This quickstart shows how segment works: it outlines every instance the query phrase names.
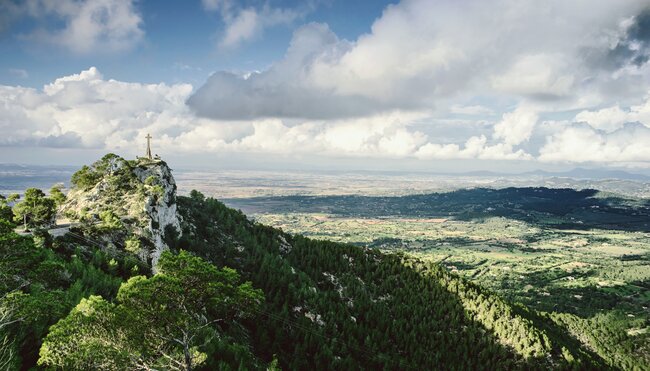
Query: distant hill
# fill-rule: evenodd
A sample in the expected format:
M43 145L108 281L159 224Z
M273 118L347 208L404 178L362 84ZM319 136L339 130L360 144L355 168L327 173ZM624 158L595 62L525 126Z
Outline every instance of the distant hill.
M605 180L612 179L632 180L645 182L650 180L650 176L648 175L620 170L602 169L575 168L567 171L552 171L538 170L515 173L508 173L483 170L479 171L457 172L436 172L436 174L451 176L484 177L513 177L513 178L534 176L547 178L550 177L561 177L577 179Z
M576 168L569 171L563 172L551 172L540 170L524 173L522 175L533 175L547 177L567 177L577 179L598 179L602 180L607 179L614 179L633 180L647 182L645 181L650 181L650 176L642 174L633 173L620 170L596 169Z
M650 232L650 202L645 199L626 198L619 195L601 192L594 189L550 188L545 187L509 187L500 189L484 188L472 188L446 192L398 196L360 196L354 195L262 197L224 200L229 206L240 209L260 211L265 208L267 213L322 213L348 217L377 217L452 218L462 220L479 220L495 216L526 221L538 225L551 225L557 228L585 229L594 228Z

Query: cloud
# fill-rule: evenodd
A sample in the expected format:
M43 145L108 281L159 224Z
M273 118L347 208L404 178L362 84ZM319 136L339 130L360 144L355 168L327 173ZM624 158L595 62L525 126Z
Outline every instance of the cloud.
M60 135L49 135L39 140L38 145L42 147L57 148L78 148L83 147L82 139L77 133L71 132L67 132Z
M246 122L218 121L196 117L185 103L192 91L192 86L187 84L139 84L106 79L94 66L77 74L61 77L39 89L9 86L0 86L0 145L7 146L85 147L129 151L140 146L144 133L151 132L159 143L183 152L244 151L279 153L314 152L332 155L373 156L409 156L426 138L423 134L408 129L408 124L421 116L411 113L396 113L353 120L305 121L290 125L280 120L255 120Z
M589 162L603 164L610 164L625 163L629 164L640 163L648 163L650 159L650 128L640 124L628 124L610 133L602 132L584 124L575 124L547 138L547 142L540 150L539 160L545 162L571 162L576 163Z
M224 22L225 27L219 41L219 47L223 49L231 49L236 47L261 35L265 29L280 25L288 25L297 20L302 18L315 9L316 3L312 1L304 2L300 7L294 8L281 8L271 7L268 2L259 7L250 6L246 7L242 7L236 2L225 0L203 0L202 3L204 8L208 11L215 12L219 12Z
M539 118L536 112L528 107L524 106L520 106L512 112L504 114L501 121L494 126L494 137L497 139L502 139L507 145L517 145L530 139L534 128Z
M22 39L65 48L77 54L116 52L130 49L142 41L144 34L142 27L143 22L134 5L134 0L102 0L98 1L86 0L30 0L22 3L13 4L11 8L15 17L27 17L45 21L37 23L45 26L39 27L25 34L19 35Z
M632 31L640 21L646 1L638 0L595 3L583 0L569 2L557 0L544 2L543 6L532 0L516 2L501 0L486 2L436 2L434 7L431 0L407 0L388 6L372 26L370 32L353 41L339 39L325 24L308 24L296 30L286 55L266 70L246 78L219 71L199 89L189 102L199 115L219 119L286 118L308 118L312 119L356 117L398 110L437 111L439 105L454 97L490 96L497 100L525 101L545 105L546 112L588 108L611 101L613 96L626 102L638 99L640 80L650 84L650 63L605 66L610 53L621 43L642 32ZM646 44L630 40L629 45L646 51ZM218 1L220 9L226 8L226 1Z
M290 125L280 119L270 119L256 120L245 123L212 122L210 130L204 125L198 126L178 138L179 142L192 138L208 144L209 149L213 151L230 152L267 153L289 155L303 154L336 157L402 158L411 156L427 140L427 136L415 130L410 130L407 123L416 117L412 114L393 113L365 118L325 121L306 121ZM229 139L216 129L233 128L233 124L245 130L239 130L239 135Z
M153 133L157 147L172 148L178 153L203 153L218 152L322 155L332 157L397 158L461 158L520 159L530 157L520 150L513 150L513 145L501 143L489 143L485 136L470 138L465 144L465 148L441 154L437 153L434 138L413 127L414 123L430 119L425 113L397 111L353 118L285 120L276 118L241 121L204 119L196 116L184 102L192 94L192 86L185 84L170 85L130 83L107 79L96 68L92 67L79 73L59 78L39 89L9 86L0 86L0 146L37 146L55 148L71 148L84 147L139 154L145 133Z
M141 151L143 134L153 133L156 145L182 153L215 153L222 152L369 158L416 158L424 161L454 159L504 160L613 164L650 164L649 143L650 110L649 13L646 0L625 0L606 2L552 0L544 2L507 0L454 2L423 0L407 0L388 6L366 34L354 40L341 39L325 24L311 23L296 29L284 57L263 71L240 74L222 71L213 74L203 86L129 83L106 78L95 68L57 79L40 89L0 85L0 145L60 148L98 148L132 153ZM66 48L80 54L101 50L116 51L132 48L144 38L142 20L132 1L31 0L12 4L12 12L37 20L44 28L30 32L25 38ZM217 12L225 24L219 40L222 48L232 48L260 36L269 27L294 23L310 11L311 7L280 8L264 3L255 7L228 0L203 0L206 11ZM55 22L39 22L54 16Z
M419 148L415 155L419 159L438 159L442 160L453 159L471 159L494 160L531 160L532 156L520 149L513 152L513 146L505 143L498 143L491 145L487 145L487 138L483 135L479 136L474 136L468 139L462 147L457 144L444 144L428 143Z
M95 67L79 73L59 78L39 89L16 86L0 86L0 146L37 146L55 148L95 148L133 154L141 152L144 134L151 132L156 146L171 149L178 153L216 153L220 152L292 155L320 155L329 157L386 158L417 158L423 160L469 159L490 160L519 160L551 162L597 162L601 163L650 162L647 143L650 139L650 129L641 124L627 124L610 133L593 128L594 124L539 120L535 107L520 105L496 122L474 121L442 121L440 129L431 131L438 122L425 112L401 111L384 112L361 117L318 119L286 119L272 118L241 120L217 120L198 117L185 103L194 90L188 83L175 85L130 83L105 78ZM650 112L650 102L624 111L628 114ZM474 127L468 131L453 129L458 125ZM455 135L440 136L452 129ZM474 134L479 128L487 134ZM539 157L532 155L538 151Z
M218 45L223 48L233 48L238 46L242 43L253 39L262 33L266 29L277 25L288 24L300 18L305 14L292 9L284 9L272 8L266 5L260 10L250 8L242 9L234 15L226 19L227 26L223 36Z
M212 75L204 85L188 100L188 104L201 116L215 119L236 120L246 120L272 117L281 118L330 119L364 116L380 110L381 104L367 97L356 95L336 95L331 88L318 88L309 83L303 75L309 75L309 70L301 70L310 59L322 58L322 50L328 50L331 55L340 54L347 48L325 24L307 24L296 31L284 59L265 72L242 76L227 72L218 72ZM296 73L301 76L290 76Z
M650 95L648 95L645 102L641 104L632 106L627 109L623 109L618 105L597 110L591 111L586 110L580 112L575 116L574 121L588 123L591 127L608 132L613 132L623 127L626 123L633 122L638 122L650 127Z
M624 111L618 106L619 105L595 111L582 111L575 116L574 120L577 122L585 122L592 126L593 128L603 130L609 132L614 131L622 127L624 123L628 122L630 117L629 112Z
M548 100L561 99L570 95L575 85L575 77L570 66L562 55L534 54L520 56L505 73L492 77L492 86L497 90L512 94L535 99Z
M623 21L621 25L623 29L623 34L616 42L614 47L610 49L607 55L606 64L610 66L622 67L627 65L640 66L648 62L650 58L650 6L635 16Z
M279 142L326 153L337 146L323 133L337 133L342 153L378 154L433 159L539 160L545 162L650 162L650 156L639 146L640 138L645 138L645 126L625 124L631 121L647 123L650 103L639 103L639 97L647 94L650 86L650 64L645 57L650 51L648 40L650 12L646 1L626 0L614 2L567 1L553 0L540 4L534 1L436 2L434 7L428 0L406 0L387 8L373 24L370 32L352 41L339 39L326 25L312 23L297 29L285 56L266 70L245 76L224 72L216 73L190 97L188 104L199 116L219 120L255 121L255 133L235 142L252 150L257 143L268 151ZM488 121L482 126L493 129L449 141L445 134L441 138L426 134L439 131L435 123L447 113L476 116L484 121L514 105L515 109L503 114L497 122ZM361 122L369 117L378 120L396 114L418 113L421 117L372 135L392 137L393 151L363 136L358 131L371 130ZM312 139L328 144L323 147L314 146ZM295 138L310 138L298 145ZM486 107L471 102L491 102ZM292 120L304 123L289 126ZM315 124L324 119L328 125ZM341 126L343 122L359 127Z
M143 135L146 130L164 131L172 133L188 125L194 119L183 103L193 89L190 85L180 84L169 86L165 84L147 84L129 83L112 80L105 80L99 71L93 67L78 74L62 77L45 86L40 90L24 87L0 86L0 145L40 145L54 147L70 146L75 147L80 146L96 148L118 148L131 144L135 138Z

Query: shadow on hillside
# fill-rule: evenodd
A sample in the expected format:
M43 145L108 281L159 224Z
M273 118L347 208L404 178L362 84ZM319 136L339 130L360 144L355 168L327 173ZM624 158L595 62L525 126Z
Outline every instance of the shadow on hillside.
M586 286L582 287L563 287L551 286L544 289L546 295L535 294L519 299L525 304L542 311L569 313L585 318L613 310L618 310L633 314L643 310L639 304L640 298L643 293L650 289L641 282L632 282L609 287Z
M393 197L357 196L352 195L338 196L297 196L263 197L233 200L227 200L228 205L243 210L255 210L270 213L327 213L344 217L379 218L377 217L440 218L452 217L461 220L480 220L492 217L504 217L562 229L605 229L650 232L650 201L632 200L615 197L602 197L597 190L554 189L542 187L510 188L500 189L479 188L458 190L453 192Z
M566 189L551 189L543 187L529 188L508 188L497 190L481 188L451 192L448 197L453 200L449 211L456 209L457 213L454 218L461 220L479 220L491 217L503 217L519 220L538 225L543 225L560 229L603 229L650 232L650 201L632 203L626 199L615 197L598 197L599 191L591 189L582 190Z
M427 356L434 362L418 365L424 368L435 365L450 365L462 369L484 368L489 369L542 369L549 364L545 357L523 357L535 350L535 335L526 331L520 321L508 317L515 309L492 294L473 284L451 276L442 269L426 268L417 260L408 261L414 264L405 264L399 254L386 255L324 241L310 241L305 244L296 244L288 258L294 267L305 272L318 288L319 293L330 293L336 304L332 308L332 300L313 309L318 313L337 313L337 318L355 317L355 327L338 326L337 336L348 339L353 338L369 353L377 356L369 365L391 369L409 369L413 364L407 362ZM553 359L560 360L562 346L575 351L582 348L583 355L599 363L599 357L584 350L578 342L563 334L562 330L549 320L536 317L531 321L553 331ZM377 338L366 339L358 334L372 334L380 330ZM454 281L446 286L441 283ZM326 302L317 299L318 304Z

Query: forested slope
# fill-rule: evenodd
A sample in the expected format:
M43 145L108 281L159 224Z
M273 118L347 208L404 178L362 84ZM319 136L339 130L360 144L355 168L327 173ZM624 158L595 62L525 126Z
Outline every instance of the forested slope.
M183 237L173 245L188 249L216 264L234 267L264 291L266 300L260 313L266 322L252 327L253 343L262 358L277 354L282 365L291 369L319 365L325 368L419 368L425 365L429 367L487 369L502 367L541 368L556 367L605 367L601 360L581 347L577 341L564 333L561 328L522 307L514 307L492 294L447 272L439 266L399 254L384 254L374 250L287 235L279 230L250 222L241 214L212 199L207 199L194 191L189 198L179 197L179 211L184 221Z

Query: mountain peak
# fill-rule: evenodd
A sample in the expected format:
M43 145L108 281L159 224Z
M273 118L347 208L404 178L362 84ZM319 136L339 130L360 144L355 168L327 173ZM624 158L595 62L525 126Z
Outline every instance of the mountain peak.
M154 267L163 251L168 248L166 240L172 234L180 234L180 223L176 208L176 183L168 165L161 159L138 158L134 160L128 160L111 153L89 166L84 166L72 176L73 187L68 195L68 199L61 209L62 214L72 221L96 226L104 231L103 237L115 246L122 246L130 250Z

